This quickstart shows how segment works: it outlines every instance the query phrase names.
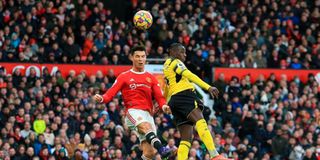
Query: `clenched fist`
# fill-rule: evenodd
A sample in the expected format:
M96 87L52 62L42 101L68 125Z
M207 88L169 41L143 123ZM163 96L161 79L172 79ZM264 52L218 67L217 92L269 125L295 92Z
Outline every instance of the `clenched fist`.
M163 105L162 108L163 112L167 114L171 114L171 110L169 106L167 105Z
M218 98L219 92L219 90L215 87L210 87L208 90L208 91L214 99L214 97Z
M103 102L103 97L101 95L97 94L95 94L94 97L95 101L99 103Z

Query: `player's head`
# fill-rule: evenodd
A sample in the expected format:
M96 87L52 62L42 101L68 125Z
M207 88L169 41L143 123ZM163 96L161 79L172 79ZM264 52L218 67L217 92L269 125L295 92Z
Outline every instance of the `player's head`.
M144 66L146 62L146 54L145 47L143 46L136 46L132 48L130 53L131 55L131 60L133 63L133 68L139 70L144 70Z
M180 43L173 43L169 48L169 55L172 57L177 58L183 62L186 60L186 50L184 46Z

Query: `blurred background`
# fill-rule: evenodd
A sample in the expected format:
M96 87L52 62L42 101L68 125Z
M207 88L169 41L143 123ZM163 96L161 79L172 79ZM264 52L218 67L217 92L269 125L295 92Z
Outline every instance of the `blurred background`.
M320 87L316 80L320 69L320 0L260 0L218 0L214 1L204 0L138 0L52 0L0 0L0 159L95 159L140 159L139 142L136 135L123 124L124 108L120 94L107 104L96 104L91 98L95 93L103 94L113 83L117 75L123 71L130 69L129 51L133 46L138 44L146 46L148 57L147 70L156 75L162 85L162 64L168 56L167 50L171 43L176 42L184 44L187 50L187 67L208 83L217 87L221 93L219 99L211 99L205 91L197 90L207 106L205 114L218 151L232 159L239 160L245 159L250 160L303 160L320 159L320 111ZM170 148L175 147L179 144L180 134L176 129L169 115L160 114L155 116L155 120L161 140ZM150 11L153 16L153 26L145 31L135 29L132 23L133 14L142 9ZM199 160L210 159L201 140L195 135L189 155L190 159Z

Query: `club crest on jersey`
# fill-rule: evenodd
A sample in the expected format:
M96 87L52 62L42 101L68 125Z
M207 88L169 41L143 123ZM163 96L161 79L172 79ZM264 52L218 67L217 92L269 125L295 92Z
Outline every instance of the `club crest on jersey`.
M151 78L147 77L146 80L147 82L151 83Z
M177 66L182 70L184 70L186 68L184 64L180 63L178 63Z
M131 84L129 85L130 89L134 90L132 89L136 89L137 85L136 87L136 84Z

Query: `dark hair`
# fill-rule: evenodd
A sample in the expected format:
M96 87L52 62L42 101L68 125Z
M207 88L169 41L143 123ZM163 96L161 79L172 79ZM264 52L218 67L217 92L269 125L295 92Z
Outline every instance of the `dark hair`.
M171 44L168 50L169 54L173 53L174 52L180 52L181 49L184 49L184 46L180 43L174 43L172 44Z
M174 43L170 45L169 49L173 49L184 46L180 43Z
M138 46L135 46L131 49L130 54L132 55L137 51L146 51L144 46L136 45Z

